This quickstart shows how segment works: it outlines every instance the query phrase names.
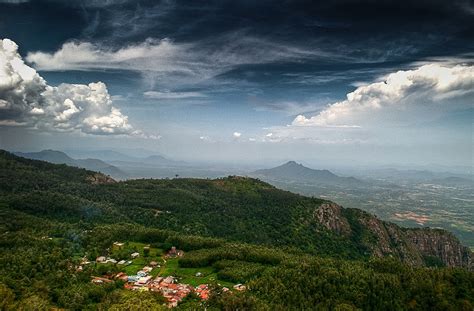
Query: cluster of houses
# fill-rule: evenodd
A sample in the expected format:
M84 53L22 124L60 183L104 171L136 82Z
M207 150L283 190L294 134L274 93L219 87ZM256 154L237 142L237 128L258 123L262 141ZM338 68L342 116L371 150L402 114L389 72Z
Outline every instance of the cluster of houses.
M150 266L146 266L135 274L127 276L125 273L121 272L114 277L125 282L124 288L131 290L144 291L160 292L162 295L168 302L168 307L175 307L185 297L192 292L195 292L201 299L206 300L209 298L209 289L207 285L202 284L195 288L187 284L178 283L175 277L171 276L163 277L159 276L153 277L149 274L153 269L150 262Z
M126 280L128 283L133 284L137 287L141 287L145 285L150 281L152 277L148 274L153 270L153 267L147 266L146 266L141 269L143 270L138 271L136 275L129 275Z
M189 294L194 291L193 287L187 284L179 283L176 282L176 278L172 276L164 277L157 276L156 278L147 285L148 291L160 292L164 298L168 301L168 306L173 307L177 306L178 303ZM203 299L208 299L208 292L206 295L199 296Z
M151 272L155 269L161 266L155 261L151 261L149 265L145 266L134 275L128 275L124 272L120 272L115 275L111 275L103 277L92 277L91 282L99 285L113 282L115 280L120 280L124 282L124 288L130 290L159 292L167 301L169 307L176 307L181 300L191 293L194 293L203 300L209 299L210 290L208 284L202 284L195 287L188 284L178 283L176 278L172 276L163 277L161 276L152 277ZM118 261L113 258L104 256L100 256L95 259L96 263L109 263L126 266L133 263L131 260L122 260ZM184 252L173 247L166 253L165 258L174 258L183 256ZM234 286L235 290L241 291L246 289L245 285L238 284ZM116 249L121 249L124 245L123 243L115 242L112 247ZM139 252L135 252L130 254L132 260L140 256ZM85 256L80 265L91 264ZM195 274L198 278L203 274L199 272ZM225 286L223 289L224 292L229 291Z
M210 290L207 284L202 284L194 288L194 287L188 284L178 283L176 278L172 276L163 277L159 276L154 277L149 274L153 269L151 261L150 266L144 267L134 275L128 275L122 271L114 276L102 277L93 276L91 282L99 285L113 282L113 279L125 281L124 288L130 290L159 292L167 301L169 307L176 307L180 301L192 292L196 293L202 300L206 300L209 298ZM230 289L224 288L225 291Z
M105 263L103 264L109 263L121 265L127 265L132 263L132 261L121 260L119 261L113 258L104 256L98 256L96 259L96 263ZM114 242L113 244L113 248L116 249L122 249L124 245L124 243L118 242ZM131 254L131 258L133 259L138 258L140 254L137 252L135 252ZM84 258L87 260L85 257Z
M100 256L96 258L96 262L99 263L103 263L105 264L110 263L120 265L124 265L124 266L128 265L132 263L132 261L128 260L123 260L117 261L116 259L108 257L102 256ZM133 257L132 255L132 258L135 258L139 256L137 256ZM135 254L139 254L137 253L134 253L131 255Z

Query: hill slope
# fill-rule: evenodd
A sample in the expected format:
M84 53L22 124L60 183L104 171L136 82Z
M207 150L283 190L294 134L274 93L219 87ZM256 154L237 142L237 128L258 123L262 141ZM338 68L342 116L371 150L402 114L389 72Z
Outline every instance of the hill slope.
M66 165L78 167L100 172L104 174L109 175L115 178L121 179L126 177L126 173L125 173L118 168L101 160L88 158L86 159L73 159L63 152L52 150L42 150L44 151L27 153L17 152L15 154L21 157L27 158L29 159L40 160L56 164L66 164Z
M305 182L327 184L355 185L363 182L353 177L341 177L327 170L317 170L306 167L293 161L290 161L276 168L257 170L250 175L267 180L287 181L300 182Z
M53 165L38 161L29 161L3 152L1 169L2 194L11 208L35 215L41 215L72 222L83 220L94 222L112 222L129 221L152 227L165 228L185 233L224 238L238 241L276 246L297 248L309 253L342 258L359 258L391 256L413 265L434 264L472 268L472 254L450 233L442 230L422 229L405 229L380 220L374 216L356 209L345 209L331 202L315 198L309 198L280 190L266 183L251 178L233 177L213 180L193 179L149 180L134 180L116 183L95 181L94 173L67 167ZM63 170L76 172L82 179L71 179L57 174Z

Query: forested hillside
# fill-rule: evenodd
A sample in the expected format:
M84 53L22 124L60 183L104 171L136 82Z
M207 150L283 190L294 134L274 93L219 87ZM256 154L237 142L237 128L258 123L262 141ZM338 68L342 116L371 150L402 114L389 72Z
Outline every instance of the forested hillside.
M259 180L235 176L219 179L186 179L136 180L115 182L104 175L61 165L54 165L39 161L27 160L4 153L2 157L4 181L5 201L13 209L31 214L74 223L78 221L97 223L133 222L147 226L168 229L183 233L224 238L236 241L298 249L316 255L350 259L389 256L417 265L430 264L471 267L472 256L468 249L463 247L454 236L445 231L425 229L421 230L403 229L356 209L344 209L328 201L303 196L280 190Z
M3 298L2 309L47 309L54 306L75 309L125 309L160 309L163 302L152 293L137 293L122 290L123 283L117 282L100 286L90 283L90 276L110 272L97 266L80 272L73 269L84 255L90 258L106 254L114 240L147 243L158 249L168 250L172 245L184 250L186 254L178 261L181 268L206 268L223 282L243 283L248 286L248 291L225 293L216 288L208 301L204 303L191 297L185 299L178 307L184 309L200 308L233 310L266 309L288 310L312 308L350 310L355 308L370 309L406 309L471 310L474 302L474 276L467 268L472 265L470 254L450 233L437 230L408 230L386 223L358 210L344 209L327 201L295 195L254 179L235 177L213 180L192 179L115 181L103 175L82 169L25 159L1 151L0 158L0 249L0 294ZM452 252L438 252L446 244ZM439 266L435 268L427 268L422 265Z

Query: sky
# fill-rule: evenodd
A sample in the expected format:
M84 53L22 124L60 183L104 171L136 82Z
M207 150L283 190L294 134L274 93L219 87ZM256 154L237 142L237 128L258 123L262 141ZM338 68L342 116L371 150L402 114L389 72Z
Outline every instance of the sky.
M160 153L176 160L260 164L289 160L300 160L318 167L329 165L379 165L396 164L473 166L474 61L474 1L465 0L375 1L336 0L328 1L227 1L35 0L0 0L0 148L18 151L81 149L85 150L102 149L125 150L129 153Z

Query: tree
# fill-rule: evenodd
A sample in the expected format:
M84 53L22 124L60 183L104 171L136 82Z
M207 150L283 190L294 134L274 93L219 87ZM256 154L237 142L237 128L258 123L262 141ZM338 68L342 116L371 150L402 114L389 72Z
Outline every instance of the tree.
M0 303L0 310L14 310L14 302L15 296L12 290L3 284L0 283L0 298L1 296Z
M21 300L18 306L17 310L24 311L37 311L50 310L51 307L48 301L36 295L34 295L22 300Z

